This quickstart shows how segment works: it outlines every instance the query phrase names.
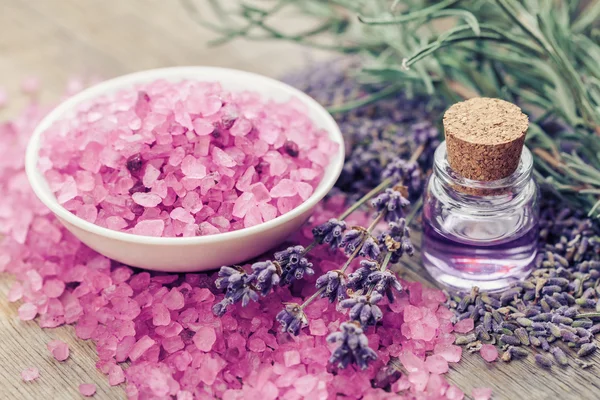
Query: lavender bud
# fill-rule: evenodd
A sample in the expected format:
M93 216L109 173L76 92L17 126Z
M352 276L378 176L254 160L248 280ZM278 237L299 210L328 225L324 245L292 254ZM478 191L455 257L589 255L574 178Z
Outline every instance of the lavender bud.
M553 364L552 360L540 354L538 354L535 356L535 360L538 365L544 368L551 368L551 367Z
M343 235L343 233L346 229L346 222L335 219L330 219L330 220L318 226L314 227L312 231L314 239L320 244L327 244L333 249L340 247L341 242Z

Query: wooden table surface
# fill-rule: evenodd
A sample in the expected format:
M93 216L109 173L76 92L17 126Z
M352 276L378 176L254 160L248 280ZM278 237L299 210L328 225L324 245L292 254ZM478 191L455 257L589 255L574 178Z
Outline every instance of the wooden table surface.
M207 48L204 43L213 35L199 26L188 16L177 0L0 0L0 86L4 86L12 98L11 105L0 113L0 121L8 118L20 108L25 100L19 96L19 81L29 76L38 76L43 83L43 101L56 101L62 92L69 77L93 75L106 78L142 69L182 65L213 65L239 68L276 77L295 68L300 68L330 55L307 50L287 43L251 43L239 41L217 48ZM73 328L41 329L33 322L20 322L17 316L18 304L11 304L5 299L13 279L9 275L0 275L0 399L79 399L78 387L80 383L97 383L97 399L125 399L124 386L110 387L105 378L95 367L96 358L94 344L76 339ZM575 365L564 370L555 366L550 372L535 367L532 356L524 361L488 364L478 355L466 354L461 364L452 366L447 378L469 394L473 387L490 386L494 391L493 399L600 399L600 364L597 357L590 360L594 365L584 371ZM68 342L72 356L64 363L55 362L46 349L46 343L54 338ZM417 259L403 269L407 279L426 281L427 277ZM31 365L40 368L40 378L32 383L21 382L20 372ZM301 24L297 18L291 18L287 24ZM201 5L207 0L195 0Z

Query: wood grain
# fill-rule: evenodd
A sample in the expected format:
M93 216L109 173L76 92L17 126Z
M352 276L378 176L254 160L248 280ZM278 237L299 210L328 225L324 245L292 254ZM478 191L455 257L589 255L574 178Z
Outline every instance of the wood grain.
M42 101L57 101L69 77L94 75L106 78L142 69L180 65L213 65L233 67L275 76L329 56L325 53L310 51L290 44L277 42L263 43L237 41L219 48L206 48L205 43L212 35L189 18L177 0L0 0L0 84L5 86L13 100L7 109L0 111L0 120L13 115L26 101L18 94L20 80L31 75L39 76L44 86ZM88 341L77 340L71 327L43 330L33 322L20 322L17 317L17 304L9 304L5 299L13 279L9 275L0 275L0 399L79 399L78 384L95 383L98 389L96 399L125 399L124 386L110 387L105 378L95 367L96 357L94 345ZM534 366L533 356L520 362L488 364L477 355L466 354L460 365L452 365L448 379L469 394L472 388L488 386L494 389L494 399L600 399L599 358L590 359L594 366L586 370L576 367L546 371ZM54 338L68 342L72 356L64 363L56 362L46 349L46 343ZM398 270L407 279L431 284L416 258ZM31 365L40 368L40 379L30 383L21 382L20 372ZM306 22L291 16L281 23L301 25ZM196 0L200 6L206 0Z

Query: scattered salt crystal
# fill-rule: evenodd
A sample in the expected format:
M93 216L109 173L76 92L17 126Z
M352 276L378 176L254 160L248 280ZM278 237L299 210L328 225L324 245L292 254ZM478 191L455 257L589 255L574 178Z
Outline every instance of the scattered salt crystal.
M108 374L109 379L108 380L110 385L113 386L119 385L119 384L124 382L125 380L125 375L123 370L120 366L115 364L110 367Z
M152 306L153 326L165 326L169 325L171 321L170 312L165 305L161 303L157 303Z
M21 299L23 295L23 287L21 283L17 281L18 282L14 282L9 291L7 296L7 300L10 302L15 302Z
M310 394L316 386L318 382L318 378L313 375L305 375L295 380L294 384L293 384L297 391L300 396L306 396Z
M325 323L323 319L315 319L310 321L309 326L310 331L311 335L320 336L324 336L328 334L329 332Z
M150 348L155 344L155 341L146 335L142 337L134 344L129 353L129 357L132 361L136 361L139 358Z
M254 336L248 340L247 345L249 350L253 352L260 353L264 352L266 350L266 346L265 342L261 338L255 337Z
M300 364L300 355L298 351L294 350L289 350L291 351L287 351L283 354L284 364L286 367L290 367L295 365Z
M473 388L472 391L473 400L489 400L491 397L492 393L492 389L490 388Z
M427 370L433 374L444 374L449 371L448 363L446 359L440 355L434 355L427 356L425 363Z
M173 310L179 310L185 306L185 301L183 296L177 288L172 288L169 292L163 299L163 303L168 309Z
M195 223L195 219L194 218L190 213L190 212L181 207L177 207L171 211L170 216L173 220L175 220L191 224Z
M454 331L458 333L467 333L473 330L474 328L474 320L471 318L467 318L457 322L454 326Z
M34 304L30 303L24 303L18 308L18 312L19 318L23 321L28 321L33 320L36 316L38 312L37 308Z
M464 394L458 387L451 385L446 391L445 395L447 399L448 400L463 400L464 396Z
M64 342L60 340L54 340L47 343L47 348L56 360L61 361L65 361L69 356L69 349L68 345Z
M96 392L96 385L94 384L80 384L79 386L79 390L82 395L86 397L90 397L93 396Z
M420 392L424 391L427 385L429 378L429 373L424 370L417 370L419 371L410 372L408 375L408 379L413 385L416 391Z
M21 378L26 382L32 381L38 378L39 376L39 371L36 367L31 367L26 369L21 372Z
M488 362L492 362L496 360L498 356L498 351L494 345L488 344L483 344L480 350L480 353L483 359Z
M216 340L216 334L214 328L208 326L204 326L199 329L194 336L193 341L196 347L197 348L202 351L206 352L210 352Z
M441 356L446 359L447 362L459 362L461 358L462 354L462 348L458 346L449 344L436 344L434 349L434 353Z

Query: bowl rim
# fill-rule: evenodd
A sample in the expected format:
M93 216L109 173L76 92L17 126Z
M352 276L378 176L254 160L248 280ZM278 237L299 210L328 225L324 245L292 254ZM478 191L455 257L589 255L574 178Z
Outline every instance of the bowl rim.
M344 151L344 141L341 131L332 116L315 100L303 92L281 81L258 74L230 68L198 66L151 69L119 76L91 86L61 102L38 123L28 143L25 161L26 175L35 194L59 219L87 232L119 241L137 244L148 244L161 246L210 244L228 240L243 239L260 232L274 228L298 217L309 211L317 205L333 187L342 170L345 156ZM71 111L76 106L93 98L112 93L117 90L136 84L161 79L194 79L188 75L213 73L218 76L224 74L236 75L253 81L253 83L269 85L302 101L313 113L317 114L329 136L339 144L337 156L331 158L326 170L333 169L331 173L325 173L312 195L298 206L290 211L271 220L254 226L233 231L204 236L182 237L159 237L139 235L105 228L80 218L59 204L51 190L44 190L42 184L46 180L37 168L41 138L44 132L55 122ZM215 81L223 78L216 77Z

